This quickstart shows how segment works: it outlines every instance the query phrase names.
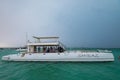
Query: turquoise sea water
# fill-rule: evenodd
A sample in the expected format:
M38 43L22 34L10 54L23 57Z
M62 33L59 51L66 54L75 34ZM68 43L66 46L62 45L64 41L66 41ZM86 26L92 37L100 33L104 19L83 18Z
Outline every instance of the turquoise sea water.
M115 57L115 62L104 62L84 63L79 62L75 63L67 62L68 63L64 62L8 62L2 61L0 60L0 80L119 80L120 78L120 59L119 61L118 57L120 54L120 49L111 49ZM18 53L14 50L7 49L5 50L0 50L0 58L4 55L9 54L11 54Z

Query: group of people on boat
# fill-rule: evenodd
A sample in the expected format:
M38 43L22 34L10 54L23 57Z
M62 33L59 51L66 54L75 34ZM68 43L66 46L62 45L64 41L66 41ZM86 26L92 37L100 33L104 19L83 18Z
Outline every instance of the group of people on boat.
M60 53L66 51L60 46L34 46L34 53L56 53L56 52Z

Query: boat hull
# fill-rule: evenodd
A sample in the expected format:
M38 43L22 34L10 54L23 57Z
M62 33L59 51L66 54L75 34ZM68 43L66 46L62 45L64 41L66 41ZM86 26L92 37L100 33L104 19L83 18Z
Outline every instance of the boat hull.
M114 61L114 57L112 53L96 53L98 52L94 53L88 52L87 53L77 52L65 52L63 53L34 53L20 54L15 54L4 56L3 55L2 60L7 61L65 61L63 62L67 61L68 63L68 61L75 62L95 62L110 61Z

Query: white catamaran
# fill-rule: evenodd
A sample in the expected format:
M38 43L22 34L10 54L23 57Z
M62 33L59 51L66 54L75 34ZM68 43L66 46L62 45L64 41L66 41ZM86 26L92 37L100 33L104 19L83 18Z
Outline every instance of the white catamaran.
M67 51L64 45L59 41L58 42L59 37L36 37L34 36L32 37L36 39L36 42L28 42L27 45L27 50L26 52L22 52L17 54L13 54L7 55L2 57L2 60L7 61L65 61L80 62L93 62L98 61L96 62L109 61L114 61L114 57L112 53L113 52L107 51L101 51L95 52L91 51L93 52L87 51L82 51L78 50L74 51ZM46 41L42 42L42 40L47 40L47 42ZM48 41L49 40L56 40L54 41Z

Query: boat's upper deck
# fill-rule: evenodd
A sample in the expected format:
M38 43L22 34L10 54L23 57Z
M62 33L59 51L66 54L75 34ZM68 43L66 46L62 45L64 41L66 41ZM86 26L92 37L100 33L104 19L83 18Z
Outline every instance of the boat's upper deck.
M35 37L35 42L28 42L27 44L28 52L35 52L39 53L48 52L61 52L65 51L65 49L64 45L60 42L58 40L59 37L37 37L33 36L34 39Z

